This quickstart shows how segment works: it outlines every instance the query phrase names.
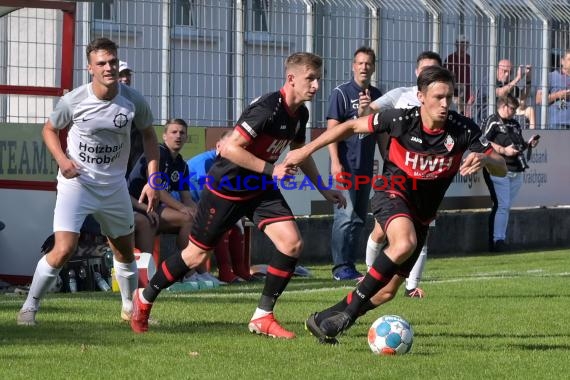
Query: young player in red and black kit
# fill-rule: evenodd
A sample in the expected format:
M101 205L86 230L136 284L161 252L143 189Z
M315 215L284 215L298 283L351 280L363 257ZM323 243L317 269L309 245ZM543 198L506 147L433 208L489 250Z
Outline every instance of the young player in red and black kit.
M506 174L505 162L492 148L473 121L449 109L452 101L454 85L453 74L444 68L432 66L424 69L418 77L418 97L422 106L409 109L394 109L348 121L326 132L307 145L288 154L285 163L293 165L299 165L315 151L332 142L344 139L354 133L387 133L391 141L383 169L383 183L378 183L371 205L375 218L375 228L385 231L389 245L379 254L366 276L348 296L334 306L310 316L306 322L307 329L323 343L337 344L336 336L350 327L358 317L380 304L374 297L382 289L395 294L401 281L397 281L397 276L407 277L424 243L430 221L434 219L438 208L455 174L468 175L485 167L495 175L502 176ZM467 150L471 151L462 162L463 155Z
M187 246L179 255L173 255L162 263L146 288L135 291L134 308L130 326L137 333L148 331L148 319L152 304L162 290L205 261L219 240L241 217L246 216L256 224L272 241L279 252L270 261L262 295L248 327L251 332L278 338L290 339L296 337L294 333L281 327L273 315L274 305L288 283L294 271L303 243L292 213L278 188L270 183L274 178L279 182L283 177L296 174L297 166L281 164L273 165L286 147L298 148L303 146L309 113L303 102L312 100L318 89L321 76L322 58L311 53L294 53L285 61L286 81L280 91L267 94L256 100L245 109L231 135L222 146L220 153L209 172L210 179L209 184L202 192ZM313 161L309 159L299 167L317 187L319 174ZM341 206L345 205L345 200L339 192L332 190L319 190L325 198Z

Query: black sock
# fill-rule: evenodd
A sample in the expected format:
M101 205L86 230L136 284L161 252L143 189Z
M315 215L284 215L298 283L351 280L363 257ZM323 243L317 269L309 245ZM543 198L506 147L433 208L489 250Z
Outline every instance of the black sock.
M272 311L277 300L286 287L294 272L298 259L281 253L278 253L273 256L267 269L267 273L265 281L265 285L260 299L257 307L266 311Z
M348 305L345 310L353 320L354 319L361 315L361 308L370 303L369 300L373 296L392 279L398 267L398 265L388 258L384 251L381 251L363 280L358 284L356 288L348 298Z
M190 270L184 262L182 258L181 254L174 254L169 257L160 264L157 271L143 291L143 297L149 302L153 303L163 289L168 287L180 279Z
M352 292L341 301L334 305L318 313L315 319L318 325L322 321L332 316L337 313L345 311L345 310L350 302L347 300L353 296ZM375 309L377 306L373 304L370 299L360 306L358 317L362 316L371 310Z
M369 311L374 309L378 306L376 305L375 305L369 300L360 306L358 318L364 315Z
M322 311L318 312L318 314L315 320L319 325L322 320L329 318L335 314L342 312L347 308L348 304L347 298L351 296L351 293L349 293L348 297L343 298L341 301L334 305Z

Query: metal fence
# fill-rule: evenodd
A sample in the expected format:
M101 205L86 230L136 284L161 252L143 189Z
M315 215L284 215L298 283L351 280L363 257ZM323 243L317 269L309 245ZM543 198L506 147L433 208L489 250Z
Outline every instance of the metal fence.
M328 96L335 86L350 79L352 54L361 45L373 46L378 56L375 84L384 90L415 83L414 67L417 54L424 50L438 51L444 59L455 50L456 40L461 34L470 41L471 103L468 112L474 116L480 104L478 94L488 94L488 110L494 109L495 73L499 59L509 58L515 68L521 64L533 66L531 105L538 112L538 128L546 128L548 124L546 108L534 104L534 95L540 87L547 93L547 73L560 69L560 53L570 46L570 7L567 1L507 0L412 0L405 1L368 0L358 2L346 0L116 0L112 1L77 2L74 77L75 87L89 80L84 52L86 44L95 37L104 36L115 40L120 46L120 58L127 61L134 70L133 86L145 95L152 107L157 124L171 117L185 118L194 126L231 126L247 103L264 93L278 89L283 84L283 60L294 51L311 51L323 56L325 66L319 95L311 104L311 127L324 127ZM52 86L60 80L57 73L61 62L56 59L61 47L61 12L29 7L13 11L0 18L0 81L4 84L35 86ZM43 122L53 107L55 98L5 94L0 96L0 117L7 122ZM17 2L0 0L0 8L8 3L13 6Z

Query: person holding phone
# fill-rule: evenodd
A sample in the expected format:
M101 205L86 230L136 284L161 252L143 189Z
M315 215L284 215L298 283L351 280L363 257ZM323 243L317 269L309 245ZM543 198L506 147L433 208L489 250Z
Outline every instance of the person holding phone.
M511 94L498 98L497 111L487 119L482 127L483 134L493 147L505 160L508 171L505 177L492 176L486 169L483 173L493 204L489 218L489 250L493 252L500 252L507 251L508 247L505 242L510 209L523 183L523 173L529 166L524 151L535 147L538 143L540 136L535 134L526 142L522 135L522 128L514 116L519 104L518 100Z

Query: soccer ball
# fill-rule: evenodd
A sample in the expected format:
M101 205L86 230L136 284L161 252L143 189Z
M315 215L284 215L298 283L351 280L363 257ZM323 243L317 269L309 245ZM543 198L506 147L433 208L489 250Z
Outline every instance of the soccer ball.
M400 355L405 354L410 351L413 341L413 331L411 326L406 320L399 316L393 315L385 315L373 322L368 332L368 342L371 349L375 354L382 355Z

